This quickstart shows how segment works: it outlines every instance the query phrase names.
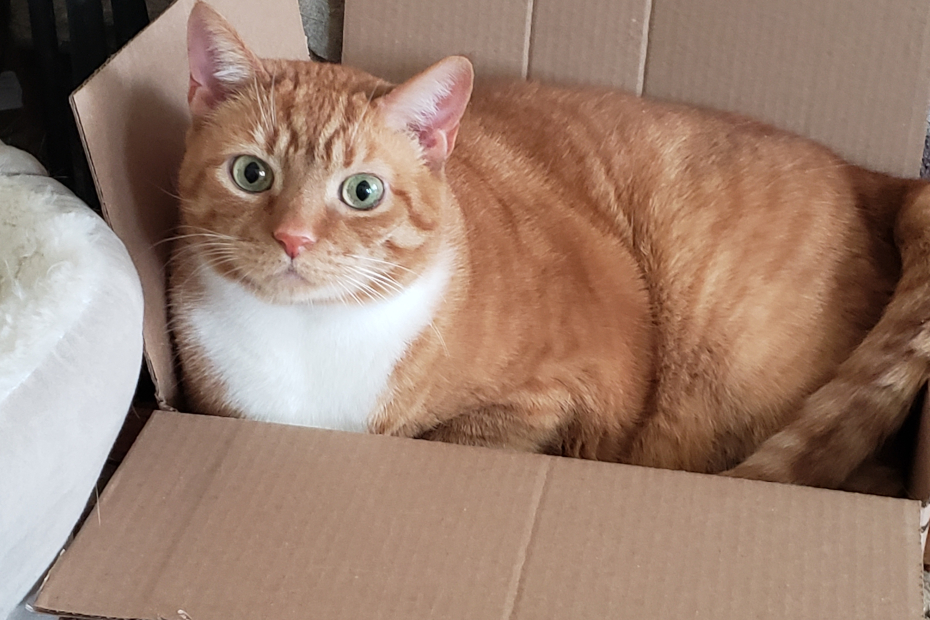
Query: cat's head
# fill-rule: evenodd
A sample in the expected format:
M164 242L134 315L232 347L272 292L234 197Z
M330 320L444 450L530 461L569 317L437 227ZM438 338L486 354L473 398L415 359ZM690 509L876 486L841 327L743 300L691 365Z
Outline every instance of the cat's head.
M190 73L189 104L193 120L179 177L184 248L179 260L202 259L225 276L237 280L262 299L277 303L368 299L389 295L410 282L445 251L451 195L445 182L444 165L453 148L460 121L470 97L473 75L471 64L463 57L449 57L397 87L352 68L320 63L261 59L251 52L227 22L205 3L196 3L187 26Z

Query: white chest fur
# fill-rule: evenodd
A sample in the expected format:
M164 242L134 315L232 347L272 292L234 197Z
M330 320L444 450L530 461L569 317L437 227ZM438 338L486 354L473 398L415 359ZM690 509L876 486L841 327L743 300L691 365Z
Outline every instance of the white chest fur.
M289 424L363 432L395 366L417 335L428 326L449 279L449 267L441 264L428 271L402 293L384 301L362 305L325 304L293 306L270 305L258 299L237 284L222 277L209 268L201 270L201 282L206 290L198 306L187 309L191 330L226 385L228 399L246 418Z

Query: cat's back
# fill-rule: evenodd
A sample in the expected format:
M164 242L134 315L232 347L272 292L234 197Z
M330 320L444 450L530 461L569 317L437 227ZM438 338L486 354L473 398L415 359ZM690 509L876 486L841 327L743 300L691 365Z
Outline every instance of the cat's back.
M841 166L845 163L828 149L811 140L741 115L640 97L625 91L593 87L564 87L518 80L489 80L477 84L462 124L460 139L465 144L478 143L491 159L497 154L487 151L488 140L542 165L557 178L599 181L612 185L631 184L655 187L654 182L669 179L671 175L706 174L712 169L725 170L732 181L743 175L767 172L769 176L817 166ZM462 155L472 161L480 154L466 146ZM594 177L592 169L600 165L603 177ZM818 177L821 182L830 180L829 170Z
M896 254L886 234L892 220L882 221L861 192L877 175L848 164L815 142L736 115L647 100L627 93L598 89L567 89L530 83L497 83L477 87L460 133L462 147L450 161L450 176L466 196L475 184L515 185L556 197L548 203L522 198L527 192L510 192L507 206L516 221L563 217L562 212L571 212L609 235L632 256L649 293L657 340L659 410L677 418L683 411L715 410L717 431L740 440L716 452L724 459L745 455L754 445L754 434L745 432L748 423L760 437L781 425L800 398L825 380L878 319L897 278ZM693 455L678 448L661 451L663 436L646 434L647 451L634 457L637 462L701 470L723 468L703 462L714 441L723 441L698 420L669 422L659 414L656 425L674 426L694 449Z

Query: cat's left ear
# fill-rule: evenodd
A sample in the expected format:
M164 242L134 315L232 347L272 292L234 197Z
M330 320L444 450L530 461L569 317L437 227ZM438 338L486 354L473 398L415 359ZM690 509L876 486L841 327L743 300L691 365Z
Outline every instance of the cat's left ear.
M261 61L247 47L233 27L217 12L203 1L197 1L193 8L188 21L188 50L190 77L188 100L191 112L195 117L207 114L226 98L254 80L256 76L264 71Z
M440 168L452 152L462 116L469 101L473 86L474 74L471 62L461 55L446 58L397 87L379 100L378 104L388 125L400 131L410 131L418 138L428 164L435 169Z

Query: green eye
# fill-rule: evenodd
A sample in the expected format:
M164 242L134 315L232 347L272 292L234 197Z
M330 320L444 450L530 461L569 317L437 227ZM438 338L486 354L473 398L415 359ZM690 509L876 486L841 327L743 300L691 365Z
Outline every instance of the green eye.
M384 188L382 181L376 176L365 173L361 173L350 176L343 182L341 192L343 201L353 209L362 210L369 210L377 206L383 198Z
M233 160L231 171L232 177L237 186L247 192L254 193L264 192L270 188L274 178L270 166L265 162L255 157L247 155L240 155Z

